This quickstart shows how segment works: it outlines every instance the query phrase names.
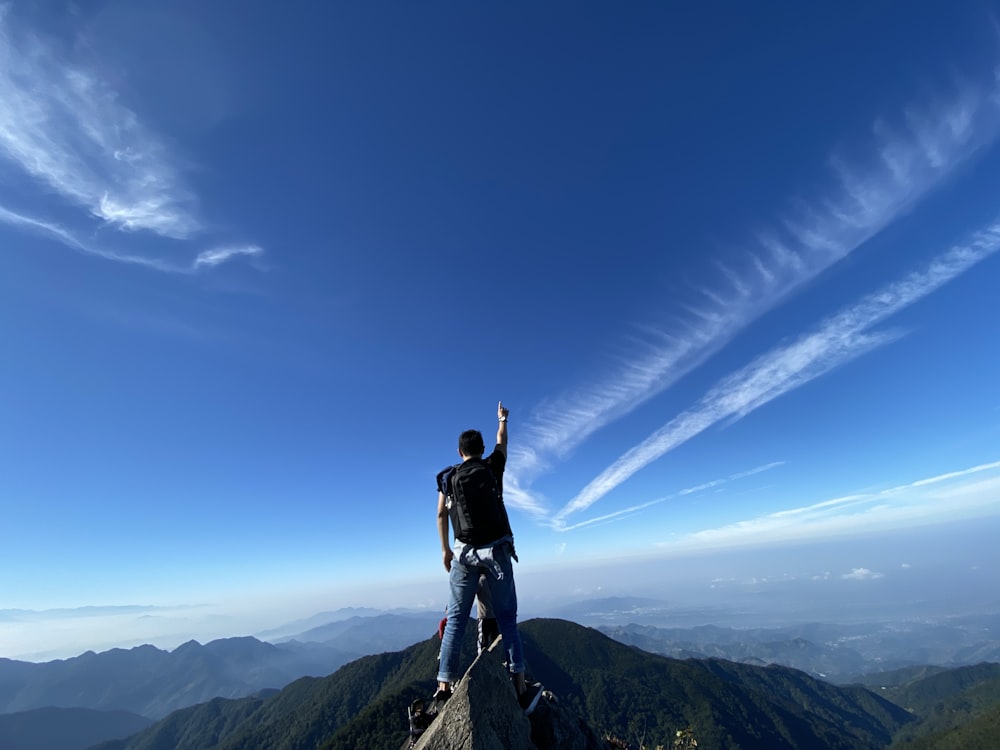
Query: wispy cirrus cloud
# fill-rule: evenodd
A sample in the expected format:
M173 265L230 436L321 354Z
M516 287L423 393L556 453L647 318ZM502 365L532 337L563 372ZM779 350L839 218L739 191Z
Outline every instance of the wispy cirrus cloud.
M583 527L606 523L624 518L645 509L677 498L713 490L717 491L721 487L735 481L759 474L784 465L784 461L776 461L725 477L705 482L695 486L682 489L677 492L609 513L569 525L563 525L558 528L563 531L568 531Z
M717 262L717 282L693 289L697 297L673 323L670 332L646 329L636 352L618 362L609 378L578 387L540 406L525 427L523 444L512 447L509 502L543 519L549 503L531 488L535 479L603 427L626 414L697 368L754 320L911 210L919 201L948 180L981 149L995 141L1000 131L1000 79L993 73L987 80L959 82L948 94L922 106L912 106L895 121L884 118L873 124L873 140L866 156L853 158L839 155L830 158L828 186L820 195L797 196L771 226L759 229L735 262ZM855 345L878 346L889 334L877 334Z
M995 461L873 492L863 492L758 516L716 528L702 530L660 543L661 548L675 551L717 549L828 539L832 536L924 525L946 520L977 517L989 513L996 513L1000 504L1000 461ZM873 576L856 569L841 578L865 579Z
M195 240L207 244L205 224L199 216L197 197L182 175L181 161L172 151L169 143L122 101L113 87L95 72L72 60L71 50L18 23L10 6L0 6L0 157L18 168L24 182L8 195L0 187L0 222L46 235L73 249L109 260L133 263L164 271L194 271L211 268L233 257L259 254L262 250L251 245L242 251L205 250L192 261L177 261L177 257L187 252L186 241Z
M791 343L771 350L715 385L694 406L675 417L646 439L623 455L594 479L553 517L553 524L560 529L570 515L585 510L644 467L720 421L739 418L843 364L895 338L896 332L874 330L874 326L931 293L1000 249L1000 223L1000 218L965 244L953 247L932 261L928 266L884 287L827 319L814 330L803 335Z
M117 262L138 265L169 273L194 273L204 268L215 267L237 256L256 257L263 254L263 248L253 245L214 248L199 252L194 259L183 265L179 262L172 262L156 257L144 255L135 255L119 250L111 250L77 236L59 225L14 212L0 206L0 222L17 227L25 231L49 237L83 253Z
M240 256L255 257L261 255L263 251L260 247L253 245L247 245L243 246L233 246L213 248L199 253L193 263L195 269L202 267L213 267L222 264L234 257Z
M167 272L184 272L184 268L170 264L158 258L140 255L132 255L122 252L113 251L91 244L59 225L9 210L0 205L0 222L13 226L25 231L54 239L75 250L108 260L139 265Z

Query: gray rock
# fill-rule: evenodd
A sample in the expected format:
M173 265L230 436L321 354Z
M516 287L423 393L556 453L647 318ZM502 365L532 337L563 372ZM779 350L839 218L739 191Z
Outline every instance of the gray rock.
M464 676L454 687L453 695L415 745L415 750L606 750L607 746L585 722L562 707L551 693L545 691L531 717L525 716L507 672L501 662L502 649L499 638L491 648L476 659Z
M441 709L437 717L416 744L415 750L506 750L515 749L536 750L531 741L531 725L520 706L512 683L501 662L499 645L495 645L478 657L454 688L453 695Z

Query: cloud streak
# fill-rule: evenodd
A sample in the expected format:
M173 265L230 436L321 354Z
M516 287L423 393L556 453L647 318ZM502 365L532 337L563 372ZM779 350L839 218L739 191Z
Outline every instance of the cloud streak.
M681 497L699 493L711 489L716 489L731 482L759 474L784 465L784 461L776 461L743 472L739 472L726 477L713 480L691 487L682 489L675 493L648 501L570 525L560 525L558 530L569 531L588 526L619 520L652 506Z
M81 239L59 225L14 212L0 206L0 222L17 227L25 231L54 239L75 250L111 261L137 265L168 273L183 274L195 273L206 267L212 268L238 256L256 257L264 253L262 248L251 245L239 247L217 248L203 251L196 256L194 260L185 265L165 261L156 257L141 255L135 255L104 249Z
M717 549L730 549L740 546L762 546L815 539L828 539L832 536L884 530L980 516L1000 510L1000 460L916 481L876 492L860 493L763 515L712 529L706 529L658 544L661 549L673 551Z
M512 446L510 503L542 516L547 503L530 489L533 481L597 431L630 412L698 367L755 319L886 228L950 178L965 162L1000 135L1000 81L993 75L984 84L963 83L938 101L908 110L897 124L883 119L873 124L874 147L860 164L838 155L830 159L830 182L825 194L809 199L798 196L773 227L755 231L753 241L737 262L717 263L719 282L695 289L700 301L686 305L686 314L668 333L647 330L637 353L618 362L610 377L578 388L542 405L526 425L523 445ZM892 335L882 334L853 340L854 351L882 345Z
M886 286L821 323L814 331L801 336L790 344L773 349L718 383L692 408L683 412L622 456L593 480L555 515L553 522L560 528L568 516L585 510L645 466L722 420L739 418L843 364L895 338L895 332L875 331L871 328L939 288L1000 249L1000 223L1000 218L965 244L951 248L922 269Z
M198 215L196 196L185 182L166 140L145 125L133 110L126 106L108 83L88 69L60 57L55 46L40 35L16 27L9 7L0 5L0 157L18 168L27 181L16 197L42 207L30 210L11 207L12 196L0 193L0 222L50 237L71 248L109 260L140 264L157 270L174 271L189 266L185 263L169 262L148 253L148 241L137 246L138 234L153 240L184 241L200 237L206 229ZM189 265L194 271L214 267L232 257L262 252L256 247L253 252L205 251ZM92 237L103 229L111 229L115 238L144 249L125 251L95 249ZM60 223L39 216L43 213L64 215L68 218Z
M252 245L240 246L222 247L204 251L198 254L193 264L194 269L202 267L214 267L223 263L235 257L241 256L254 257L259 256L263 252L262 248Z

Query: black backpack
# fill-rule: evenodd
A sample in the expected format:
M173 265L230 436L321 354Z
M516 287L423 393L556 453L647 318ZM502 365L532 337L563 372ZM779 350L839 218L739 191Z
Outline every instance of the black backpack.
M451 468L445 479L449 501L449 512L456 539L467 544L482 546L511 533L506 511L499 493L496 479L490 466L480 458L471 458Z

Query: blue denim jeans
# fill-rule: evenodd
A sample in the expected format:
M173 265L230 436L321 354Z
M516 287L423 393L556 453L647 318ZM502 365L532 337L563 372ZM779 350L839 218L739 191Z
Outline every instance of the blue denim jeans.
M460 679L459 663L461 646L481 574L485 573L485 578L510 668L513 673L524 672L525 668L521 643L516 625L517 603L511 556L513 548L509 541L503 540L490 546L477 548L466 545L456 546L449 579L450 595L447 611L447 622L442 640L438 681L452 683Z

